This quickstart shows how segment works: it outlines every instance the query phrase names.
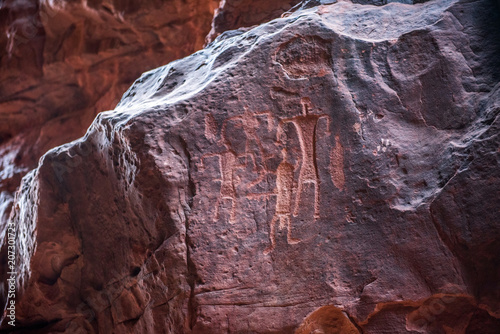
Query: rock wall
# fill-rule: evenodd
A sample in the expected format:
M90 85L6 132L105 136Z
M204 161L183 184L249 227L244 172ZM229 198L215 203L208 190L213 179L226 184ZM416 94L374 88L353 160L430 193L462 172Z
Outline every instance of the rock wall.
M24 175L36 166L40 157L50 149L82 136L98 113L115 107L123 93L141 73L188 55L202 48L206 41L227 30L259 24L279 16L296 2L285 3L273 2L259 3L226 1L219 4L219 0L161 1L132 2L120 0L110 1L71 1L5 0L0 7L0 29L5 33L0 35L0 62L2 70L0 74L0 185L0 225L5 225L10 213L13 197ZM215 9L221 7L213 18ZM211 27L210 37L206 37Z
M138 2L118 0L69 1L7 0L0 5L0 92L0 219L2 227L8 218L14 193L19 186L22 177L37 165L39 158L51 148L81 137L98 113L115 107L123 93L141 73L190 54L202 48L212 20L214 9L218 6L218 1L196 0L167 2L152 0Z
M237 0L225 0L220 2L220 7L215 10L215 14L212 23L212 28L207 37L207 42L212 42L218 36L225 31L257 25L271 20L278 17L289 10L300 2L300 0L276 0L272 1L264 0L245 1Z
M345 2L303 8L255 28L223 33L213 43L195 54L143 74L124 95L115 109L98 115L83 138L50 150L24 178L7 227L15 234L16 326L29 333L402 333L496 333L500 324L500 233L496 217L500 206L499 131L499 10L497 2L445 0L413 5L394 3L379 7ZM2 304L8 307L8 273L2 272ZM9 238L5 238L2 249L3 267L7 267ZM2 328L8 329L8 317L2 317Z

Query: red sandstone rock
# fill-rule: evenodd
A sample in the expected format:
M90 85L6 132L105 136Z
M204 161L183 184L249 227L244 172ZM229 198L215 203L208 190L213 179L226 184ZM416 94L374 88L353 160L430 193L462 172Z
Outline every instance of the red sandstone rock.
M255 0L251 1L233 0L223 0L215 11L214 18L212 22L212 28L207 38L207 42L211 42L218 36L225 31L254 26L271 20L278 17L289 10L301 0L276 0L272 1L266 0Z
M487 0L470 3L450 0L414 5L392 4L380 7L358 5L345 2L301 10L248 31L225 33L200 52L142 75L125 94L115 110L99 114L83 139L55 148L43 156L37 169L27 174L17 195L11 220L16 232L17 325L38 333L312 333L316 331L344 333L496 333L499 324L500 236L496 216L499 206L499 73L498 8ZM8 303L5 270L2 303ZM4 239L2 253L5 268L7 251Z
M201 48L208 33L216 1L197 0L160 2L156 1L143 1L139 2L116 0L61 1L7 0L0 5L0 98L0 204L0 225L4 226L10 211L13 194L18 187L22 176L35 167L39 159L47 150L82 136L98 112L114 108L123 93L141 73L187 55Z

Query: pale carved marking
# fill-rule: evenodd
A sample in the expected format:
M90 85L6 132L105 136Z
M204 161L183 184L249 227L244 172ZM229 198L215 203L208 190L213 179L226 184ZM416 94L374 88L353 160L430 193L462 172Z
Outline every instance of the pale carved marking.
M293 216L297 216L299 212L299 207L300 201L303 191L304 185L310 183L314 185L315 200L314 201L314 218L319 219L319 198L320 194L319 189L320 182L316 160L316 129L318 121L321 117L325 117L329 120L328 115L324 114L314 114L310 113L311 105L309 98L304 98L301 100L302 108L302 115L287 119L282 120L282 123L293 123L298 134L301 151L301 164L300 168L297 192L295 198L295 203L293 211ZM326 127L329 127L328 122Z
M271 245L264 250L265 255L269 254L275 247L276 242L275 237L275 226L278 221L280 230L287 227L287 240L288 244L296 244L301 240L292 237L291 218L293 211L293 216L297 216L299 211L299 207L304 184L314 183L314 190L315 194L314 203L314 219L319 218L319 200L320 193L319 188L320 182L317 163L316 148L316 130L319 119L325 117L327 121L326 126L326 131L329 132L329 116L326 114L311 114L312 105L309 98L304 98L301 100L302 110L302 115L282 120L279 125L277 135L280 142L285 133L283 125L291 122L294 126L300 143L301 155L299 177L297 184L295 184L294 169L296 168L287 161L287 150L283 149L283 159L277 169L276 176L276 187L275 191L276 201L275 213L270 223L270 241Z
M272 114L268 111L251 113L246 106L243 115L234 116L229 118L224 121L222 132L226 134L226 129L228 121L240 121L246 137L245 148L245 164L248 164L248 158L252 159L253 171L258 174L258 177L247 186L251 188L264 180L267 174L266 170L264 167L264 162L269 158L273 156L267 153L263 146L258 132L260 125L258 117L267 117L267 130L271 133L273 126L273 119ZM258 154L253 153L251 149L252 144L256 146L258 150ZM259 163L259 156L261 161Z
M346 220L348 223L354 223L356 219L356 218L353 213L351 209L347 205L344 210L345 210L345 214Z
M331 42L315 36L297 36L288 41L280 46L275 53L274 60L279 63L286 74L291 78L296 79L300 78L321 77L333 73L332 69Z
M208 113L207 113L205 117L205 136L208 140L212 141L216 141L218 129L216 120L215 119L212 114Z
M279 229L287 228L287 240L288 244L295 244L301 241L300 240L292 237L291 218L292 200L292 196L294 189L294 167L286 161L286 149L283 152L284 157L277 169L276 176L276 204L275 213L270 224L270 239L271 245L263 251L265 255L269 254L275 247L276 242L275 235L275 225L279 220Z
M249 157L252 161L253 171L259 175L248 187L250 188L264 180L267 173L263 165L264 160L272 156L267 154L259 138L258 131L260 124L257 117L267 117L267 127L269 131L273 129L272 116L270 112L250 113L246 107L245 112L241 115L228 118L223 122L219 138L217 123L211 114L205 115L205 135L208 140L215 142L220 146L224 148L223 152L206 154L201 157L200 167L204 169L204 159L211 157L218 157L221 178L213 180L221 182L220 195L217 200L215 210L214 221L220 219L220 208L222 200L229 200L231 204L229 221L232 225L236 220L236 212L237 196L236 186L238 182L235 172L240 168L244 168L248 163ZM231 142L228 137L227 132L228 122L239 121L246 136L245 149L245 154L237 154L232 148ZM256 145L260 158L263 160L258 164L258 158L250 149L250 145ZM244 157L244 163L238 162Z
M238 162L239 156L230 148L230 143L226 136L225 129L225 125L223 125L220 136L220 140L218 140L218 128L215 118L210 114L205 115L205 137L209 140L215 142L224 148L223 152L215 153L209 153L202 156L200 160L200 168L205 169L204 162L207 158L214 157L218 158L220 174L220 179L214 179L214 181L219 181L221 184L219 197L216 202L215 209L214 221L220 219L220 208L222 200L229 200L231 203L229 222L234 224L236 213L236 200L237 196L236 191L236 182L234 172L241 166Z
M203 162L206 158L213 157L218 157L220 171L221 175L221 179L215 179L213 180L221 182L220 195L217 200L215 208L214 222L220 218L220 206L222 200L231 200L231 207L229 221L231 224L235 222L236 214L236 204L237 200L236 187L236 182L234 172L243 165L238 164L238 156L230 149L220 153L208 154L203 155L201 159L201 167L204 168L204 164Z
M236 192L235 187L234 172L236 168L238 156L232 151L228 150L220 155L219 163L220 161L221 179L222 177L221 183L220 198L216 206L216 217L218 220L219 212L220 199L227 199L231 200L231 207L229 223L235 223L236 199Z
M222 124L221 130L219 135L217 124L212 115L205 116L205 137L223 148L222 152L205 154L201 159L202 169L204 159L211 157L218 157L221 178L214 181L221 181L220 194L217 200L215 211L215 220L219 219L220 208L222 199L231 201L231 206L229 222L233 224L236 220L236 207L238 198L237 187L239 180L235 173L240 168L247 168L250 158L254 172L259 176L250 183L247 190L260 182L270 173L276 175L276 187L273 193L247 193L244 197L259 199L271 196L276 196L275 212L270 224L270 246L263 252L268 255L276 246L276 224L280 230L287 228L287 244L295 244L301 241L292 237L291 217L298 215L305 184L314 184L314 219L319 218L320 190L320 181L317 162L316 149L316 138L322 139L316 134L319 121L322 117L326 119L326 133L329 133L330 119L327 114L319 114L311 112L312 104L309 98L302 98L301 103L303 114L282 120L278 123L277 136L278 143L285 144L288 140L288 135L284 129L285 124L293 124L300 147L300 159L297 167L299 171L298 182L295 182L295 167L288 162L286 148L282 150L283 155L282 160L275 173L267 170L264 163L272 154L268 153L262 144L259 132L262 122L258 117L265 117L267 121L267 130L270 134L274 127L273 116L270 112L250 113L246 107L243 114L227 118ZM343 149L337 135L336 144L330 156L330 170L336 187L343 188L343 169L340 175L337 166L343 166ZM230 140L235 138L228 138L228 122L240 122L245 137L245 151L242 155L237 153Z
M330 151L330 173L332 181L335 187L341 191L344 189L345 183L345 178L343 166L344 164L344 151L343 147L340 142L340 138L337 134L335 137L335 144L334 148Z

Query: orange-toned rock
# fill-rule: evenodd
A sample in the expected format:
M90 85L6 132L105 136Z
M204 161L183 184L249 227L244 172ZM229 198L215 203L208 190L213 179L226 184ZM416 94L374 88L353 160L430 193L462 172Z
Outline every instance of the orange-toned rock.
M341 310L334 306L323 306L316 310L306 317L304 321L295 332L295 334L359 334L360 332L356 327Z

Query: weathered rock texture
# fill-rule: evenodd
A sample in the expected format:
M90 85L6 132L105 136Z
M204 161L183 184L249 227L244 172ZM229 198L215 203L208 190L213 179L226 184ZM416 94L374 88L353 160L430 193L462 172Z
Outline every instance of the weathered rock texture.
M276 0L272 1L266 0L255 0L251 1L237 0L223 0L215 11L214 18L212 22L212 28L207 38L208 43L213 41L217 36L226 31L244 27L249 27L266 22L278 17L300 2L300 0Z
M52 150L42 157L39 167L25 176L10 220L16 230L17 324L41 333L315 333L497 333L500 315L500 231L497 218L500 205L499 131L500 85L499 9L496 2L442 0L413 5L395 3L379 7L342 2L302 10L245 32L224 33L204 50L147 73L135 82L115 109L97 116L84 138Z
M190 54L203 46L206 35L209 31L214 9L219 2L206 0L172 1L104 1L100 0L70 1L6 0L0 4L0 153L0 223L4 226L10 210L13 194L25 174L36 166L38 160L47 150L82 136L98 112L114 108L123 93L141 73Z

